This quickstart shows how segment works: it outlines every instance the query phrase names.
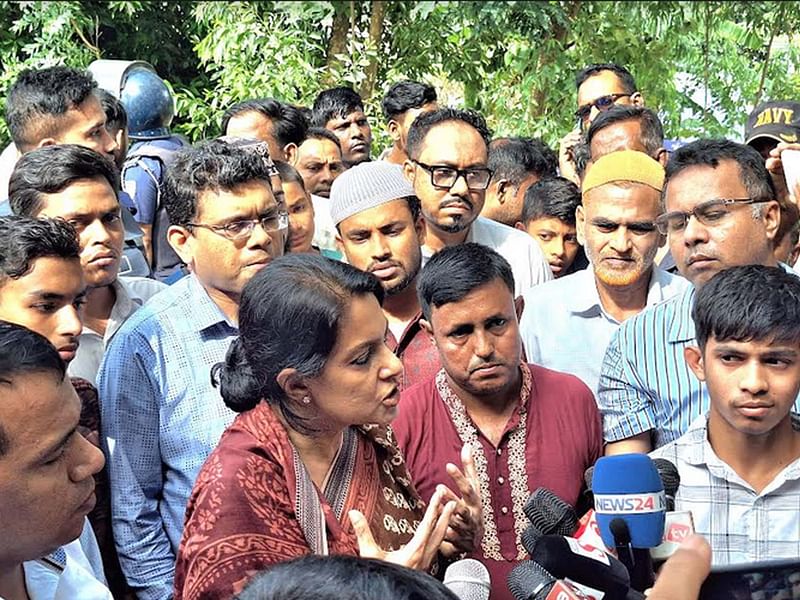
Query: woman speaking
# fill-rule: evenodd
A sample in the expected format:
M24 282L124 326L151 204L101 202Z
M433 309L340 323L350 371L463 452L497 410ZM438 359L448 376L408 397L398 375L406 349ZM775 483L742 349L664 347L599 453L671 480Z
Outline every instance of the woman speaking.
M438 563L470 549L481 532L481 508L474 465L468 451L463 452L463 473L452 464L447 467L462 497L440 484L427 507L415 491L388 424L396 415L402 364L384 343L387 324L380 306L384 293L377 279L350 266L314 255L288 255L268 265L246 285L240 302L239 337L232 343L224 362L211 373L227 406L239 413L200 472L187 507L185 528L176 564L175 597L189 600L228 598L241 591L249 578L269 565L307 554L341 554L377 558L421 570L435 569Z

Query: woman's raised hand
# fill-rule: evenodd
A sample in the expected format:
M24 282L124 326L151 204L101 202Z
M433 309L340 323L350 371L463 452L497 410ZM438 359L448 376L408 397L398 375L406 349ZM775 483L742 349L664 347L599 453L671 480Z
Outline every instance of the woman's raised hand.
M387 551L380 548L375 541L366 518L359 511L353 510L348 513L358 541L360 557L375 558L419 570L427 570L435 558L444 539L457 504L455 500L448 501L444 498L449 490L443 486L438 486L412 539L400 549L395 551Z
M483 534L483 523L482 504L480 492L480 483L475 465L471 446L464 445L461 452L462 472L455 464L447 463L446 468L462 497L457 497L451 490L447 489L445 495L445 501L457 500L457 505L440 550L445 557L452 557L463 552L472 552Z

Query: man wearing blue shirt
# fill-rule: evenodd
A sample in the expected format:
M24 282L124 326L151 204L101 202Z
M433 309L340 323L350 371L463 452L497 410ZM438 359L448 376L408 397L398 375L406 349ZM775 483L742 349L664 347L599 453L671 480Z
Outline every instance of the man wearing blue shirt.
M530 289L524 294L525 306L520 322L520 331L529 362L576 375L596 394L605 349L620 323L644 309L681 291L688 283L654 266L655 254L665 239L656 229L655 220L663 211L660 197L664 176L663 166L643 152L624 150L601 156L590 168L583 182L582 205L577 208L577 232L591 263L588 268Z
M98 381L102 407L103 436L108 455L112 494L115 538L127 580L141 598L171 598L175 556L182 532L184 510L198 471L234 416L211 385L210 368L223 360L231 340L236 336L239 298L244 285L271 260L283 254L288 218L284 207L276 202L270 183L271 165L256 153L215 140L199 148L181 151L167 172L164 199L170 222L167 239L192 273L158 295L131 317L115 336L103 362Z
M625 321L611 340L604 359L598 389L598 401L602 412L607 453L646 452L679 438L697 416L709 411L709 399L706 386L692 375L684 358L684 348L696 345L691 309L695 291L718 272L732 266L755 264L773 266L777 264L774 254L775 240L780 221L780 210L772 180L759 154L752 148L726 140L699 140L676 150L667 164L663 196L666 212L655 220L662 234L668 235L670 250L680 272L694 287Z

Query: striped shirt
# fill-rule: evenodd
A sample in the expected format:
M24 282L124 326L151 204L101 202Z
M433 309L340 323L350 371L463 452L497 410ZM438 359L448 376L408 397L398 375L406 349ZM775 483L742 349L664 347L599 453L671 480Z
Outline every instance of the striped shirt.
M654 449L679 438L696 418L709 411L709 399L706 386L694 376L684 358L684 348L696 345L694 324L691 314L695 293L695 287L691 286L682 293L643 311L622 324L608 345L601 370L598 388L598 403L603 419L604 438L608 442L620 441L653 430ZM796 402L794 410L800 412L800 402Z
M707 438L707 415L701 415L690 426L687 432L677 440L654 451L650 457L664 458L674 463L680 473L680 485L675 497L675 509L680 511L691 510L696 531L708 540L712 548L714 566L786 558L796 559L800 554L800 458L788 464L759 494L716 455ZM800 416L792 415L794 430L800 429Z

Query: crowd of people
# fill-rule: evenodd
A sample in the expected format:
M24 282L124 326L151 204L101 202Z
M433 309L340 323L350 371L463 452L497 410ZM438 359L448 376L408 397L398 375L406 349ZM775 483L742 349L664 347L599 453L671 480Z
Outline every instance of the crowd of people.
M700 139L666 150L663 128L629 71L615 64L592 64L577 74L575 124L555 150L538 138L494 136L477 111L440 106L433 86L404 80L389 87L381 105L392 146L377 152L362 98L347 86L322 90L310 108L271 98L249 98L220 113L220 137L191 144L170 130L174 104L168 87L149 64L138 61L96 61L86 70L60 66L22 72L7 92L6 121L13 140L0 161L0 363L0 599L150 599L299 598L311 587L337 592L368 579L381 591L408 586L425 598L452 597L435 579L461 557L477 558L490 572L492 600L510 600L507 576L525 558L526 501L542 487L576 510L585 510L585 471L604 455L641 452L673 462L680 476L675 510L691 510L697 534L665 567L651 598L694 599L708 566L800 557L800 280L793 269L800 253L800 215L785 156L800 149L800 103L772 100L753 109L743 140Z

